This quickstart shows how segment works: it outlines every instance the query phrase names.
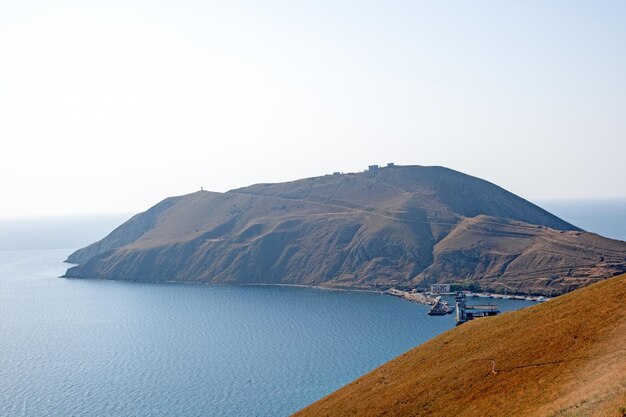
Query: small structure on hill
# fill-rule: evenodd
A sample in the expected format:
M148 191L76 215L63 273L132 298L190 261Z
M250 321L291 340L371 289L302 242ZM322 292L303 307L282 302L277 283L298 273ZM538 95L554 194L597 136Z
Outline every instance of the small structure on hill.
M393 162L389 162L388 164L387 162L387 167L390 168L391 168L395 167L395 163Z
M379 168L379 166L377 165L369 165L368 167L368 171L372 172L373 171L377 171Z

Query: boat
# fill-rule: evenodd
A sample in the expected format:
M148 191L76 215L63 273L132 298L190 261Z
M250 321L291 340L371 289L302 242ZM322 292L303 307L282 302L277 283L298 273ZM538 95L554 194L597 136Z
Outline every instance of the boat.
M428 313L428 315L434 316L438 316L442 315L451 314L453 310L450 307L446 301L442 301L440 296L439 298L438 296L435 303L432 307Z

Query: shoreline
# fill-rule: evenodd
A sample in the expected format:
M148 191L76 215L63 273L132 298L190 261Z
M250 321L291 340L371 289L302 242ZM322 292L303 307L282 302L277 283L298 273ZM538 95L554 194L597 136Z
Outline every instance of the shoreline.
M535 296L511 295L507 294L493 293L489 293L483 292L479 293L465 292L467 298L483 298L506 299L522 301L544 302L550 300L556 297L547 297L539 295ZM443 293L440 295L453 296L457 293Z
M403 299L407 301L423 305L434 305L438 299L429 294L416 292L412 292L404 291L392 288L384 292L385 294Z
M251 287L255 286L266 287L283 287L304 288L327 291L348 292L356 292L387 295L405 300L414 303L431 306L436 302L436 298L440 296L453 296L457 293L441 293L435 294L427 292L412 292L400 290L393 288L385 290L371 290L359 288L345 288L329 287L316 285L294 284L264 283L218 283L168 280L164 281L148 281L124 279L106 278L74 277L69 277L62 275L56 278L83 280L110 281L133 283L156 284L178 284L189 285ZM506 299L522 301L544 302L552 299L555 297L509 295L505 294L491 293L478 293L464 292L468 298L483 298Z
M388 295L418 304L431 306L435 303L438 296L454 296L457 292L441 293L435 294L428 292L414 292L399 290L395 288L390 288L386 290L378 290L358 288L333 287L327 286L299 284L275 283L219 283L201 282L169 280L161 281L146 281L109 278L69 277L62 275L57 278L74 279L82 279L142 283L148 283L155 284L159 283L174 284L185 284L215 286L267 286L284 287L305 288L328 291L357 292ZM543 302L550 300L555 297L510 295L495 293L475 293L463 291L468 298L485 298L508 299L524 301ZM61 263L72 265L78 265L65 261Z
M208 284L211 285L222 285L245 286L269 286L284 287L307 288L312 289L329 291L350 292L360 292L380 294L386 294L386 291L376 290L361 289L357 288L353 289L349 288L329 287L316 285L294 284L287 284L265 283L234 283L232 284Z
M458 293L454 292L443 293L415 292L404 291L392 288L383 292L385 294L404 299L404 300L424 305L428 305L433 306L436 302L438 297L445 296L453 297ZM540 303L551 300L554 296L550 298L542 296L531 296L511 295L495 293L475 293L463 291L467 298L486 298L507 300L528 301Z
M107 278L85 277L70 277L62 275L55 278L59 278L71 280L85 280L96 281L119 282L145 284L167 284L214 286L250 287L258 286L263 287L286 287L303 288L328 291L347 292L359 292L385 295L386 291L354 288L339 288L314 285L296 284L259 283L221 283L201 282L187 281L165 280L164 281L158 280L139 280L125 279Z

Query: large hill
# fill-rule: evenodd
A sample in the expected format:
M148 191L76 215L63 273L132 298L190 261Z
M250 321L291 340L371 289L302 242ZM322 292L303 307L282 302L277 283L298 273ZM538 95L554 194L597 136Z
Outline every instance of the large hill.
M622 417L626 414L626 282L625 274L557 298L546 303L496 317L474 320L442 334L393 360L297 413L293 417L379 417L452 416L483 417L487 416Z
M485 289L558 294L626 271L626 243L585 232L521 198L489 182L442 167L395 166L362 173L323 176L276 184L260 184L223 193L201 192L166 199L143 213L136 215L100 241L73 253L67 261L78 265L68 270L65 276L150 281L187 281L191 282L296 284L351 288L411 287L437 282L477 282Z

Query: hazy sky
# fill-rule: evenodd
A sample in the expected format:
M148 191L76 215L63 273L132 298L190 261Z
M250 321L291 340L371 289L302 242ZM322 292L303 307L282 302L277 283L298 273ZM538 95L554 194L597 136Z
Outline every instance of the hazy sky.
M169 195L185 194L201 188L220 191L257 182L275 182L339 171L359 171L371 163L443 165L490 180L526 198L625 196L626 106L626 1L307 1L86 1L0 0L0 216L140 211Z

